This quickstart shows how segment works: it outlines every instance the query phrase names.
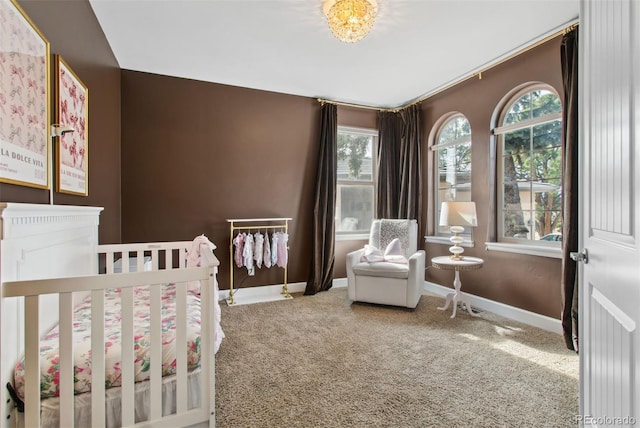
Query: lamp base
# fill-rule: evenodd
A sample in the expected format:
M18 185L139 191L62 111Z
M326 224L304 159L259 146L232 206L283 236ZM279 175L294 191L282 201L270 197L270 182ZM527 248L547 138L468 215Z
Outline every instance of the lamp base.
M464 252L464 248L458 245L465 241L460 235L465 229L461 226L451 226L450 230L454 235L449 239L454 245L448 248L452 254L449 259L457 261L463 260L463 256L460 255Z

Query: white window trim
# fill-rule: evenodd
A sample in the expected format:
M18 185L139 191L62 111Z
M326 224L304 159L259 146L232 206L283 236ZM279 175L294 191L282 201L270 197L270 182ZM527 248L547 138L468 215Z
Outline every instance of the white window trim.
M556 120L562 120L562 112L558 113L555 113L524 121L499 127L494 128L493 133L495 135L500 135L525 128L529 128L538 125L555 121Z
M521 243L493 242L485 242L485 248L489 251L498 251L514 253L536 256L562 259L562 247L555 247L538 244L537 245Z
M369 234L367 233L358 233L340 232L336 232L335 237L335 241L354 241L359 240L357 241L363 240L368 241L369 239Z
M436 151L445 148L458 145L465 144L469 143L470 145L472 142L472 138L470 137L464 137L456 140L441 144L432 145L430 148L432 151Z

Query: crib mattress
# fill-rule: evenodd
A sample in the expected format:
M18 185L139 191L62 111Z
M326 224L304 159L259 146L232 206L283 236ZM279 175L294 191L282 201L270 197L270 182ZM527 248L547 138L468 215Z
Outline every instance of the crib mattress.
M110 289L105 291L105 388L121 386L121 308L120 289ZM91 391L91 297L89 296L75 309L73 322L74 364L75 368L74 383L75 395ZM135 382L149 380L150 360L150 287L135 287L134 292L134 332ZM173 376L176 371L176 346L175 342L176 324L176 288L175 284L162 285L162 376ZM55 325L41 341L41 394L42 398L59 396L59 353L58 344L59 330ZM187 350L188 370L193 370L200 365L200 295L187 293ZM15 366L14 378L16 391L20 397L24 398L24 359Z

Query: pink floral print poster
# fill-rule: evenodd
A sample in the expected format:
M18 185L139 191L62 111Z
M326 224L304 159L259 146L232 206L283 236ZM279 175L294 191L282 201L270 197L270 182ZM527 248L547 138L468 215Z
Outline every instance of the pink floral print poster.
M49 188L50 117L49 112L50 98L49 83L49 43L15 2L11 0L0 0L0 181L8 183L40 188Z
M56 151L57 164L58 170L57 191L86 196L88 192L88 130L87 126L88 110L88 89L60 56L57 55L55 60L57 80L56 92L57 98L56 118L58 124L70 126L75 131L63 134L59 139L59 144Z

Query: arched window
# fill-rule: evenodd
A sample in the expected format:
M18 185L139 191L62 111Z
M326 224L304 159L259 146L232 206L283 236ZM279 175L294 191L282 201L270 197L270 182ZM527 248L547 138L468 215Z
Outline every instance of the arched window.
M442 202L453 201L471 201L471 130L469 122L462 113L452 113L441 119L441 123L434 140L432 150L434 150L437 166L435 181L436 185L435 204L436 211L435 220L435 229L438 236L450 236L449 226L438 226ZM471 236L470 228L466 228L463 235Z
M560 99L553 89L546 85L536 84L517 91L507 102L500 116L500 126L493 131L498 137L498 226L499 240L504 242L547 244L559 246L562 239L562 125L562 107Z

